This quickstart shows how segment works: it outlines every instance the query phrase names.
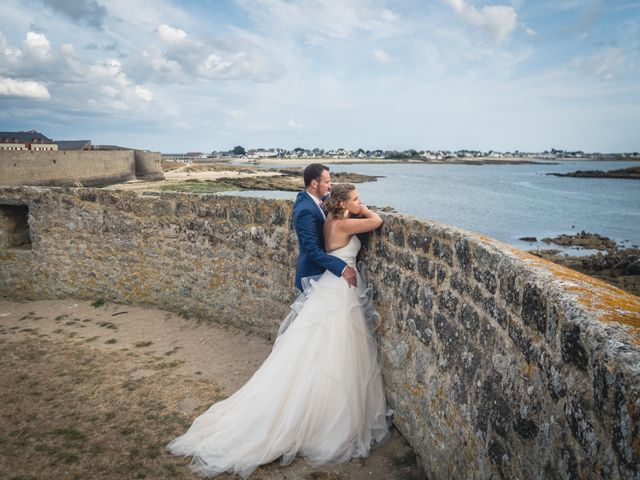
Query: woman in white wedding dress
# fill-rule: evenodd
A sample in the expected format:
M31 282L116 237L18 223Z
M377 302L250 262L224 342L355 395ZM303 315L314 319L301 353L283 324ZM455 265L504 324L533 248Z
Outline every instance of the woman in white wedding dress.
M368 324L377 315L371 306L360 276L357 288L350 287L345 280L328 272L307 281L303 292L292 306L292 311L282 324L271 353L247 383L230 397L213 405L195 420L187 432L166 446L172 454L192 456L191 468L204 476L213 476L229 471L247 478L256 467L280 458L283 465L289 464L298 454L314 464L346 462L353 457L366 457L373 444L382 441L388 434L391 412L387 407L377 355L376 341ZM362 204L353 185L339 184L334 186L326 205L328 216L324 229L326 250L354 267L361 243L355 234L374 230L382 224L381 217Z

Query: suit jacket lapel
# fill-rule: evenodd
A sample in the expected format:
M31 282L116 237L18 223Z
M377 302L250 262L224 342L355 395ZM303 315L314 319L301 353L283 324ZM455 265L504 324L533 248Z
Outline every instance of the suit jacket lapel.
M320 208L316 203L306 191L304 191L299 194L304 196L309 203L316 213L317 216L324 222L326 218Z

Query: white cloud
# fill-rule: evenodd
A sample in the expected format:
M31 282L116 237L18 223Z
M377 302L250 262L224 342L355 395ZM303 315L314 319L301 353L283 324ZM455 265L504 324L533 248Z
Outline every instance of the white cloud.
M51 95L44 84L34 81L28 81L3 77L0 76L0 96L8 96L27 97L37 99L49 99Z
M379 50L375 50L373 54L375 59L380 63L384 64L388 64L391 60L391 59L387 52L383 51L385 50L377 49Z
M246 115L244 111L242 110L228 110L228 115L232 118L236 120L240 120L244 119Z
M271 81L281 75L283 70L277 61L273 59L275 55L259 45L261 39L247 35L240 35L234 32L223 38L208 38L196 35L190 35L183 30L163 24L153 31L162 40L163 46L147 45L127 60L126 68L137 80L186 83L198 79L247 79L259 82Z
M49 41L44 34L36 33L31 31L27 33L26 39L23 44L25 49L26 50L31 53L38 58L43 59L47 57L51 52L51 45Z
M300 123L299 123L293 119L289 119L288 123L288 126L294 129L303 129L304 127L304 125Z
M70 44L63 44L58 48L54 48L48 38L43 34L29 31L20 49L8 44L7 40L0 33L0 72L10 77L15 77L39 79L45 79L49 82L65 81L76 81L81 80L85 70L81 62L77 57L74 47Z
M227 75L233 64L227 60L223 60L218 54L214 53L210 53L206 58L201 66L199 70L204 76L223 76Z
M158 26L157 32L158 36L165 42L169 44L179 44L183 43L187 41L187 34L184 30L177 28L173 28L165 24Z
M136 78L146 79L149 78L156 78L164 82L183 82L189 79L181 65L178 61L168 58L157 46L151 45L146 47L134 56L129 58L127 63L128 71Z
M151 91L141 86L137 85L135 87L135 94L146 102L150 102L153 98Z
M628 74L634 70L635 64L628 60L621 48L610 46L598 50L589 56L584 56L576 57L572 62L572 67L594 74L602 80L608 80Z
M517 18L517 14L513 7L504 5L487 5L479 9L465 2L465 0L445 0L464 21L470 24L484 29L495 42L499 46L505 39L516 27L518 23Z
M348 39L357 32L366 32L383 35L389 32L399 17L389 9L378 6L376 1L368 0L303 0L292 2L285 0L237 0L241 7L260 22L274 31L282 31L303 36L310 44L320 44L331 41Z

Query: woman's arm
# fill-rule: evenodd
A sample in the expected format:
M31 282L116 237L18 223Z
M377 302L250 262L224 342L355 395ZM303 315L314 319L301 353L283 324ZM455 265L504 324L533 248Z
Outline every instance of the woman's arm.
M336 226L343 232L348 235L351 235L368 232L375 230L381 226L383 222L382 218L375 212L363 205L360 214L363 218L347 218L339 221Z

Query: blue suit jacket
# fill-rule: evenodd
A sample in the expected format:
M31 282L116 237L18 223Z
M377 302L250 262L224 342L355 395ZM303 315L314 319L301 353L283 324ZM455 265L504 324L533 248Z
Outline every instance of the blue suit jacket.
M299 254L296 267L295 285L298 289L302 290L301 279L305 277L319 275L328 270L337 276L340 276L346 264L343 260L327 254L325 250L323 232L324 218L318 207L306 191L302 191L298 195L295 202L293 212L293 224L297 234L299 249Z

